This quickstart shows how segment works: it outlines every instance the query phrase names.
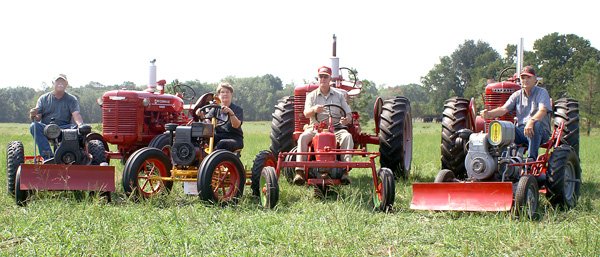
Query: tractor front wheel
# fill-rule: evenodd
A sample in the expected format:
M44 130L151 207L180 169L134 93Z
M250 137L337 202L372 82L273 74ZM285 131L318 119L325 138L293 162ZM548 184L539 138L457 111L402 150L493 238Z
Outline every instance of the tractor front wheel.
M435 183L454 182L456 178L452 170L444 169L443 169L439 171L434 181L434 183Z
M561 145L552 152L549 161L547 185L548 191L546 195L551 203L556 206L559 206L568 209L574 208L576 206L578 198L580 194L581 176L581 171L580 162L577 154L571 146L567 145Z
M24 163L24 148L22 143L18 141L13 141L8 144L7 151L7 186L8 192L11 196L15 197L15 192L16 174L18 169L20 165Z
M19 167L16 173L15 182L15 187L14 191L15 201L18 206L25 206L27 205L27 201L29 197L30 193L30 191L26 190L21 190L20 187L20 181L21 171L20 167Z
M517 185L514 202L514 206L513 213L517 217L525 216L530 219L535 219L537 218L539 203L539 190L537 182L535 177L530 175L525 175L520 178Z
M164 133L156 136L149 142L148 147L151 147L156 148L164 152L167 157L170 157L170 134L168 133Z
M377 185L375 185L375 193L373 197L374 206L376 210L383 212L387 212L392 210L393 205L395 198L395 190L394 175L390 169L386 168L381 168L378 173Z
M243 165L238 157L234 153L223 150L217 150L206 157L201 164L198 176L197 187L201 200L213 203L225 204L231 202L235 204L242 196L245 183L245 173Z
M277 205L279 197L279 189L278 180L274 166L267 166L262 169L260 179L260 202L262 207L272 209Z
M262 182L262 175L264 167L275 167L277 163L277 159L275 157L273 153L268 150L263 150L257 154L254 160L253 165L251 171L252 174L251 179L251 185L252 191L254 196L259 196L261 195L259 183L260 185Z
M383 103L381 115L379 140L380 144L379 150L381 155L380 160L381 167L386 167L393 171L394 177L407 179L409 175L412 161L412 142L413 138L412 129L412 122L410 102L406 97L398 97L386 100Z
M168 193L172 189L173 181L165 181L155 178L158 177L170 177L172 166L171 162L165 154L158 149L145 147L137 151L127 160L123 173L123 180L124 190L127 195L132 193L143 198L149 198L164 192Z

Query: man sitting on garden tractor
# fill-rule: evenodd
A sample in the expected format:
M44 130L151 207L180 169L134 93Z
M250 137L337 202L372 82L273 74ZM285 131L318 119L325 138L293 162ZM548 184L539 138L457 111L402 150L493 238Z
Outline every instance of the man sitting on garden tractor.
M332 70L328 66L323 66L318 69L319 83L319 88L307 94L303 114L311 120L310 124L298 138L298 152L308 152L308 145L316 134L316 130L313 129L313 125L318 124L317 120L322 120L329 116L329 112L338 112L338 115L333 115L341 118L335 129L336 140L340 145L340 149L353 149L354 147L352 136L346 129L345 125L349 124L352 112L346 100L346 95L342 92L330 86ZM298 185L304 184L304 171L300 168L296 168L296 173L292 183ZM335 108L326 110L323 106L327 104L336 104L342 107L346 113L346 117L341 117L340 110ZM348 170L341 177L342 184L349 184L350 180L348 176ZM296 161L306 161L307 155L296 155ZM352 155L344 155L342 159L346 162L351 162Z
M515 128L515 144L528 144L528 157L536 161L538 154L538 150L542 142L546 142L551 134L550 123L550 111L552 109L549 95L546 89L537 86L537 79L535 71L531 66L525 66L520 75L522 89L515 91L504 105L489 111L485 109L481 111L480 115L486 119L493 119L509 112L516 112L517 124Z
M39 148L41 156L45 159L53 158L53 153L47 138L43 133L46 125L53 121L62 129L71 128L76 127L70 122L74 121L78 127L83 124L83 120L80 111L79 103L76 97L66 92L68 84L67 77L63 74L59 74L53 81L54 90L51 92L46 93L39 97L36 107L30 110L30 118L34 121L30 127L30 132L34 137Z

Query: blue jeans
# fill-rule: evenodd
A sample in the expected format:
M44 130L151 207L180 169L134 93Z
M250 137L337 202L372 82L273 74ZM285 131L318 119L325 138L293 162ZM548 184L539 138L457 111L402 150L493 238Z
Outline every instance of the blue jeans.
M33 122L30 126L30 132L33 137L34 135L35 142L38 147L38 151L41 156L46 160L53 157L53 153L48 140L43 132L46 124L39 122ZM69 124L65 124L67 125L58 126L62 129L74 128L77 125ZM34 125L35 127L35 136L34 133Z
M536 122L534 125L534 135L530 138L525 136L524 129L525 125L521 125L515 128L516 135L515 136L515 142L517 145L524 144L528 144L528 157L536 160L538 155L538 150L542 142L546 142L549 138L550 135L548 135L541 122Z

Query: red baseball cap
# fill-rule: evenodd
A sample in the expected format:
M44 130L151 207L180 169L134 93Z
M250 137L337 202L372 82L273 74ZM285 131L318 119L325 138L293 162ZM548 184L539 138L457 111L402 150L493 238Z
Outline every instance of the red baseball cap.
M530 66L525 66L522 70L520 76L526 76L530 77L532 76L536 76L535 70Z
M330 76L332 75L332 71L330 67L324 66L323 66L318 69L318 73L319 75L324 74L326 74Z

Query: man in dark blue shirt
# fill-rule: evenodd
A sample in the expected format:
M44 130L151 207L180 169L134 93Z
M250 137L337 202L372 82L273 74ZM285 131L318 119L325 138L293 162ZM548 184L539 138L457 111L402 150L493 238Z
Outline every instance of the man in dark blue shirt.
M30 133L34 136L36 143L39 148L41 156L45 159L51 158L53 155L48 141L43 132L45 125L50 123L52 120L63 129L78 126L83 124L83 120L80 111L79 103L76 97L66 92L68 85L67 77L63 74L59 74L53 81L54 90L51 92L46 93L39 97L35 108L30 109L30 118L34 121L30 127Z

